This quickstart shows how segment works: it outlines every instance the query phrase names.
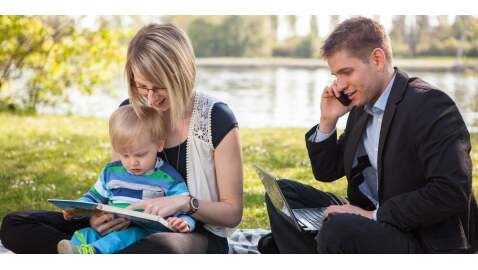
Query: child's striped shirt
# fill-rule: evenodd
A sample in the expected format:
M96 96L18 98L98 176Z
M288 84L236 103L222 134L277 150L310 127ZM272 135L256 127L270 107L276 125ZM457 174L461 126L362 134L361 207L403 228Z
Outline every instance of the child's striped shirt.
M110 163L105 166L93 187L92 186L85 195L80 198L81 201L94 202L113 205L124 208L133 203L148 199L166 196L177 195L189 195L186 184L182 176L169 164L165 162L158 157L154 169L151 171L142 175L136 175L129 173L119 160ZM188 215L180 214L179 217L187 221L192 232L196 222Z

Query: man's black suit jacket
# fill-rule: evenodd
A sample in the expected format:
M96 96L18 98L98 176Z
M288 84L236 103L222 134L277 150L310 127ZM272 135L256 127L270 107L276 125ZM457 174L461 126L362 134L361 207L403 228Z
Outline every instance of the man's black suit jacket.
M410 232L420 241L426 252L470 252L476 250L478 239L478 208L472 192L472 165L470 157L470 136L455 103L446 94L418 78L409 78L406 73L398 69L384 114L380 134L378 154L379 207L377 213L377 220L391 225L403 231ZM329 182L346 176L348 181L347 194L349 200L352 204L367 210L374 210L375 206L359 191L358 186L363 180L361 173L352 175L352 162L367 122L367 114L362 107L354 107L349 115L345 130L338 140L336 133L324 141L317 143L310 142L308 138L316 131L316 125L306 135L306 144L315 178L320 181Z

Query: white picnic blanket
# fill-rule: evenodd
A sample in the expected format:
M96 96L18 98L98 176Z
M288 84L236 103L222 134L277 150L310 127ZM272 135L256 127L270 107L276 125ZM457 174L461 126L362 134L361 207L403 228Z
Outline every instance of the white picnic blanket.
M12 252L4 247L1 243L1 240L0 242L0 254L5 254L12 253Z
M229 254L259 254L259 251L257 249L257 245L260 238L264 235L270 233L270 231L263 229L241 229L236 231L228 238L229 246Z

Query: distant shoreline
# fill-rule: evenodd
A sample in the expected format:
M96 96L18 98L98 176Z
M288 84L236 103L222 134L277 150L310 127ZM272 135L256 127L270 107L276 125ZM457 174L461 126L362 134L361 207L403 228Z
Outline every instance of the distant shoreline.
M209 67L222 67L226 66L231 67L260 67L271 68L278 67L301 68L308 68L312 69L328 67L325 61L320 59L308 59L286 58L198 58L197 61L198 66ZM394 59L394 65L402 69L409 71L451 72L462 72L466 70L478 71L478 59L472 59L459 66L456 65L455 59L438 59L419 58L415 59Z

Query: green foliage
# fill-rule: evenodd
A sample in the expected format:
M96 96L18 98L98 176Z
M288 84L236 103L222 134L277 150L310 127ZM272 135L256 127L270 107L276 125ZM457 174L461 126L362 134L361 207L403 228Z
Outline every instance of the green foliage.
M93 118L77 117L25 115L21 116L8 113L0 113L0 164L0 214L0 220L9 211L31 209L56 209L47 203L47 198L77 198L95 182L101 169L110 159L110 147L107 135L107 125L106 121ZM290 128L256 129L242 128L241 134L244 162L244 216L241 224L241 228L268 228L269 224L264 202L264 190L253 168L254 163L282 178L293 179L345 197L346 183L344 179L331 183L319 183L313 179L304 141L305 129ZM476 197L478 189L478 134L473 134L472 139L473 148L471 154L473 161L473 189Z
M278 23L277 16L187 16L168 16L164 20L178 25L187 31L195 50L196 56L201 57L262 57L279 56L304 58L317 56L319 51L320 40L318 36L318 26L316 22L312 26L314 32L309 35L304 37L300 37L296 35L289 39L281 42L277 42L277 31ZM288 16L288 22L295 25L296 21L296 16Z
M429 56L456 56L459 50L463 50L463 57L478 57L478 18L474 16L456 16L455 21L451 24L448 23L446 16L437 16L438 24L432 26L430 22L432 16L420 15L407 18L416 20L407 25L406 21L407 17L400 15L393 18L393 26L390 32L390 36L393 50L395 56L402 57ZM464 41L460 40L462 35L464 35Z
M220 56L237 57L243 56L250 57L257 57L270 56L272 49L272 41L271 37L274 32L272 26L273 22L269 16L194 16L190 21L183 20L181 16L173 16L166 19L170 22L180 24L186 29L198 57L222 57Z
M296 32L297 16L286 16L286 22L293 35L284 41L277 40L277 33L278 23L277 16L168 16L167 21L175 23L186 29L193 43L197 56L202 57L266 57L271 56L305 58L319 57L321 43L317 33L319 27L316 20L316 16L311 16L311 32L305 36L299 36ZM471 16L458 16L453 24L449 25L446 18L437 17L440 23L435 25L431 23L432 16L423 15L406 17L401 15L393 17L393 26L390 33L394 55L400 57L429 56L456 56L458 50L463 49L465 57L478 57L478 18ZM331 16L331 24L336 25L339 21L337 16ZM460 37L464 30L466 38L462 43Z
M274 47L273 52L274 56L284 57L305 58L314 58L319 57L320 45L320 39L315 35L310 34L310 35L303 37L295 36L285 40L279 43Z
M217 40L216 35L217 34L214 30L214 25L201 18L199 18L193 22L189 28L188 34L193 44L194 49L197 57L203 57L214 56L216 51L218 50L219 43L215 41Z
M76 88L85 94L91 94L95 87L108 85L113 77L117 75L124 60L124 46L118 42L124 34L121 30L108 27L107 24L103 24L96 30L82 28L78 25L81 20L63 16L0 16L0 38L1 42L0 51L0 110L7 107L25 109L35 111L37 104L54 104L66 98L65 91L71 88ZM14 82L21 83L20 90L13 86Z

